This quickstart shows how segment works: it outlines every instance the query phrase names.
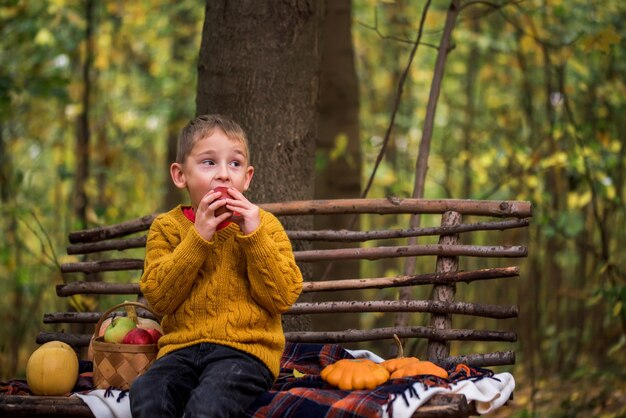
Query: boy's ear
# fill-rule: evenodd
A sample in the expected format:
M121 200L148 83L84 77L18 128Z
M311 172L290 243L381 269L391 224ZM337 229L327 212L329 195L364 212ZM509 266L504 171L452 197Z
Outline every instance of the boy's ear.
M244 184L244 192L248 190L250 184L253 176L254 174L254 167L252 166L248 166L246 172L246 180Z
M174 184L177 188L182 189L186 188L186 181L182 166L180 163L172 163L170 167L170 174Z

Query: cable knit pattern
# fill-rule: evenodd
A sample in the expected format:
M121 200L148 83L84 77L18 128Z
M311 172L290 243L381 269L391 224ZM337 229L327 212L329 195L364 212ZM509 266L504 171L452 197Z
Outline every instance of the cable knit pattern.
M203 342L222 344L249 353L262 361L277 378L280 367L279 363L285 344L280 316L297 300L302 288L302 276L294 258L290 241L278 219L271 213L261 210L261 223L258 229L250 235L243 235L234 222L214 234L212 241L208 242L198 235L191 221L183 215L182 206L178 207L155 218L148 235L144 272L140 281L141 290L153 309L163 317L162 324L165 334L159 341L159 357L178 349Z

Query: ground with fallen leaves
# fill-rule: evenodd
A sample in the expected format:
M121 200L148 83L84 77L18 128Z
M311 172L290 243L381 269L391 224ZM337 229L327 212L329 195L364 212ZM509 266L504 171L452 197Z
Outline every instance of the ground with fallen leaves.
M580 373L575 377L562 377L556 376L536 382L534 389L532 385L522 376L515 375L517 383L514 398L509 404L488 416L498 418L539 417L562 418L590 417L613 418L626 418L626 370L620 370L608 372L596 372Z

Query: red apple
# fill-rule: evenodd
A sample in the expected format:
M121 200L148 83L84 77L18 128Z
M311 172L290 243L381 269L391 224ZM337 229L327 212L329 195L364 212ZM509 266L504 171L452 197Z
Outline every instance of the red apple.
M217 199L220 200L226 199L231 197L229 193L228 192L228 187L221 186L214 188L215 192L220 192L222 196ZM224 213L229 212L226 206L222 206L215 211L215 215L216 217L221 215ZM241 214L237 212L232 212L231 217L228 219L233 220L236 218L241 218Z
M147 332L150 333L152 340L152 342L156 344L161 336L162 336L162 334L158 329L152 328L150 329L146 329Z
M221 200L229 198L230 196L228 192L228 188L227 187L219 186L221 187L217 187L213 190L216 192L221 192L221 196L216 200ZM228 210L226 206L222 206L215 211L215 215L216 217L221 215L224 213L228 212Z
M219 192L221 193L221 197L218 198L218 200L229 198L230 196L228 192L228 187L220 186L214 189L215 192Z
M144 329L140 328L134 328L127 333L124 337L121 342L123 344L136 344L134 345L153 344L153 339L151 333Z

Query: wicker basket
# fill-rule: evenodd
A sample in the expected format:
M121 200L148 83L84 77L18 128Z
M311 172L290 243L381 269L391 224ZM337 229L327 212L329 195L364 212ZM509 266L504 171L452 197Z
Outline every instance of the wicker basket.
M147 370L157 356L158 350L157 344L149 344L141 345L108 343L103 341L103 337L98 337L98 332L104 320L116 309L130 305L145 309L155 314L148 306L135 302L125 302L114 306L104 313L96 325L93 340L93 379L95 388L104 389L111 387L124 390L128 390L133 380Z

